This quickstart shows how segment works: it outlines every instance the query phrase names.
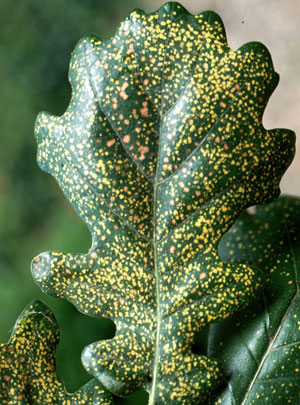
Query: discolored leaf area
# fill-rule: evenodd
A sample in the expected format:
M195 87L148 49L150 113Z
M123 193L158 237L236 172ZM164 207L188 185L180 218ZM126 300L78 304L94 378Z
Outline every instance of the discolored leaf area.
M267 206L257 207L255 215L245 213L224 237L220 244L220 255L227 261L234 264L248 262L264 270L266 277L266 285L263 295L247 309L235 315L232 319L211 327L209 353L224 362L228 384L215 401L216 404L229 405L297 404L299 400L300 380L300 303L299 285L300 273L300 199L284 197Z
M59 331L57 323L51 310L39 301L33 301L23 312L18 319L15 326L9 344L0 344L0 401L2 405L56 404L57 405L109 405L113 403L111 395L98 381L92 380L74 394L66 393L64 386L59 380L56 373L55 351L59 340Z
M193 16L176 3L168 3L151 15L137 9L125 19L111 40L103 42L96 36L87 36L80 41L71 57L70 77L73 94L69 107L61 118L41 113L37 120L38 162L41 168L54 176L67 197L91 231L93 243L88 254L44 253L35 259L32 268L35 279L42 289L50 295L67 298L82 312L97 317L106 316L116 323L116 334L113 339L92 344L83 353L83 363L88 370L116 395L128 395L138 389L146 389L150 394L149 404L195 404L218 384L221 374L216 360L192 353L195 334L208 324L226 318L250 301L263 283L261 273L246 265L230 265L223 262L218 255L218 241L247 206L272 200L278 195L280 178L293 156L294 134L287 130L264 130L261 120L267 101L278 81L269 53L260 43L248 43L235 52L228 47L222 22L216 14L210 11Z

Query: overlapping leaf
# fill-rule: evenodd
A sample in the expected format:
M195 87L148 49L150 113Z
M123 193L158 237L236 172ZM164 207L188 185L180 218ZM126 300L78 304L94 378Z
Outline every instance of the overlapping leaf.
M38 161L41 168L55 176L62 189L92 233L93 243L89 254L45 253L36 258L33 264L34 277L43 290L54 296L67 298L81 311L96 317L105 316L114 320L117 330L115 338L89 346L82 357L86 368L111 390L121 396L142 388L150 392L150 404L193 404L217 383L220 373L215 360L193 354L191 350L195 334L210 322L225 318L247 303L262 284L261 275L247 265L228 265L219 258L217 249L219 240L243 209L250 205L271 200L278 195L280 179L293 154L294 135L288 130L265 131L261 119L266 103L278 80L267 50L259 43L249 43L234 52L228 48L221 19L211 11L192 16L176 3L168 3L155 13L148 15L138 9L125 19L112 40L105 42L94 36L89 36L80 41L73 53L70 70L70 80L73 92L71 103L62 118L42 113L37 119Z
M266 287L260 300L256 302L248 309L236 315L232 320L224 322L212 329L210 339L210 353L224 361L228 380L228 386L215 402L224 405L241 404L245 405L282 404L295 404L299 402L300 380L300 304L299 284L300 274L300 199L280 198L276 202L264 207L258 207L255 215L244 214L237 222L229 233L225 235L220 247L223 259L234 263L249 262L265 270L266 276Z
M74 394L66 393L64 386L58 379L56 372L55 352L59 339L59 330L53 314L50 309L39 301L35 301L26 308L17 320L9 344L0 344L0 401L2 405L24 405L28 404L45 405L112 405L112 397L100 383L95 380L91 381Z

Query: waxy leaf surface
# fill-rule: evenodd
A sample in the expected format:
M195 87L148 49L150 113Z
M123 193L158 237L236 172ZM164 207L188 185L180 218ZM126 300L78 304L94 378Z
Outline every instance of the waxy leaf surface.
M116 336L111 340L94 343L87 348L83 356L84 367L117 395L127 395L142 388L150 393L149 404L194 404L216 385L221 375L216 361L193 353L191 349L197 332L210 323L227 317L247 303L262 284L261 274L247 265L227 265L218 256L218 242L243 209L250 205L275 199L279 192L279 181L293 154L294 134L287 130L265 131L260 121L268 98L279 81L268 52L260 43L249 43L234 52L228 47L222 22L216 14L210 11L193 16L176 3L169 3L149 16L140 10L134 11L123 21L112 40L102 42L97 36L87 36L80 41L72 55L70 77L73 93L69 107L63 116L58 118L42 112L37 119L38 162L42 169L54 175L65 194L92 232L92 247L88 254L43 253L33 261L33 275L43 290L51 295L68 299L83 313L98 317L106 316L116 323Z
M234 263L249 262L265 271L266 284L263 296L247 309L237 314L231 319L211 328L209 350L210 354L219 358L224 363L228 381L227 386L214 403L225 405L234 405L295 404L299 402L300 380L300 297L299 289L300 271L300 199L288 198L284 197L267 206L257 207L255 215L244 214L220 243L220 253L224 260Z
M59 332L57 323L51 310L40 302L35 301L26 308L17 320L9 344L0 344L0 404L5 405L27 405L31 404L40 405L109 405L113 404L111 395L98 381L92 380L74 394L66 393L64 384L59 381L56 372L55 352L59 339Z

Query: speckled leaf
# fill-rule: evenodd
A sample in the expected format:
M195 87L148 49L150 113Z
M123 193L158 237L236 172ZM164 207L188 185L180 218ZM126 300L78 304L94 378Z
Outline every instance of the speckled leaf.
M92 380L74 394L66 393L64 386L58 379L56 372L55 352L59 339L59 332L57 323L51 310L39 301L35 301L26 308L17 320L9 344L0 344L0 404L6 405L112 405L111 394L107 392L99 382Z
M113 39L105 42L94 36L87 36L80 41L72 55L70 77L73 93L70 105L62 118L41 113L37 120L38 162L42 169L54 175L69 200L89 227L93 240L89 254L44 253L33 261L33 276L44 291L54 296L67 298L86 314L109 317L115 322L117 331L114 339L93 344L84 352L83 361L86 368L114 393L125 396L142 387L150 393L149 404L194 404L216 385L220 375L217 361L191 353L195 334L209 323L225 318L247 303L262 284L260 273L245 265L227 265L219 258L217 248L219 240L246 206L275 199L279 192L279 181L293 154L294 134L286 130L265 131L260 121L267 101L278 81L269 53L262 44L254 43L247 44L234 52L228 47L222 22L214 12L205 12L194 17L176 3L168 3L152 15L136 10L122 23Z
M268 206L258 207L255 215L244 214L220 243L221 256L232 263L251 262L265 271L267 281L263 296L249 308L239 313L235 317L212 328L210 336L210 354L219 357L224 363L229 384L215 402L224 405L266 405L299 404L300 380L300 304L299 284L300 274L300 200L292 198L281 198Z

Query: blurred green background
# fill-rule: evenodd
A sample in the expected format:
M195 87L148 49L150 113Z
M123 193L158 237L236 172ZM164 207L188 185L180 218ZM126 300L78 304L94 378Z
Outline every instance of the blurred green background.
M74 391L91 378L81 366L80 353L86 345L96 340L113 337L114 325L110 320L97 320L80 314L67 302L45 296L34 283L30 271L30 262L35 255L45 250L57 250L69 252L86 252L90 245L90 236L86 227L76 215L53 179L38 168L35 161L36 147L33 132L35 117L39 111L44 110L60 115L64 112L70 97L70 88L67 77L70 54L76 43L84 34L93 32L106 39L112 35L120 21L132 8L139 7L151 12L161 5L164 1L130 0L0 0L0 115L0 309L0 342L6 342L17 317L29 302L37 298L49 305L57 317L61 330L61 340L57 355L58 370L69 391ZM199 12L209 8L220 13L229 34L229 43L235 48L248 40L259 40L267 44L274 58L276 70L282 73L283 79L277 98L271 100L271 108L266 115L267 126L287 126L295 130L299 128L298 116L300 87L296 72L300 60L299 51L294 42L299 36L298 24L300 7L291 0L284 2L277 0L257 1L219 0L187 1L182 2L191 12ZM284 183L284 190L300 196L299 175L299 158L290 169L290 175ZM146 393L137 393L132 398L117 400L119 404L147 403ZM266 30L260 30L261 25L266 23ZM288 19L291 26L285 27Z

